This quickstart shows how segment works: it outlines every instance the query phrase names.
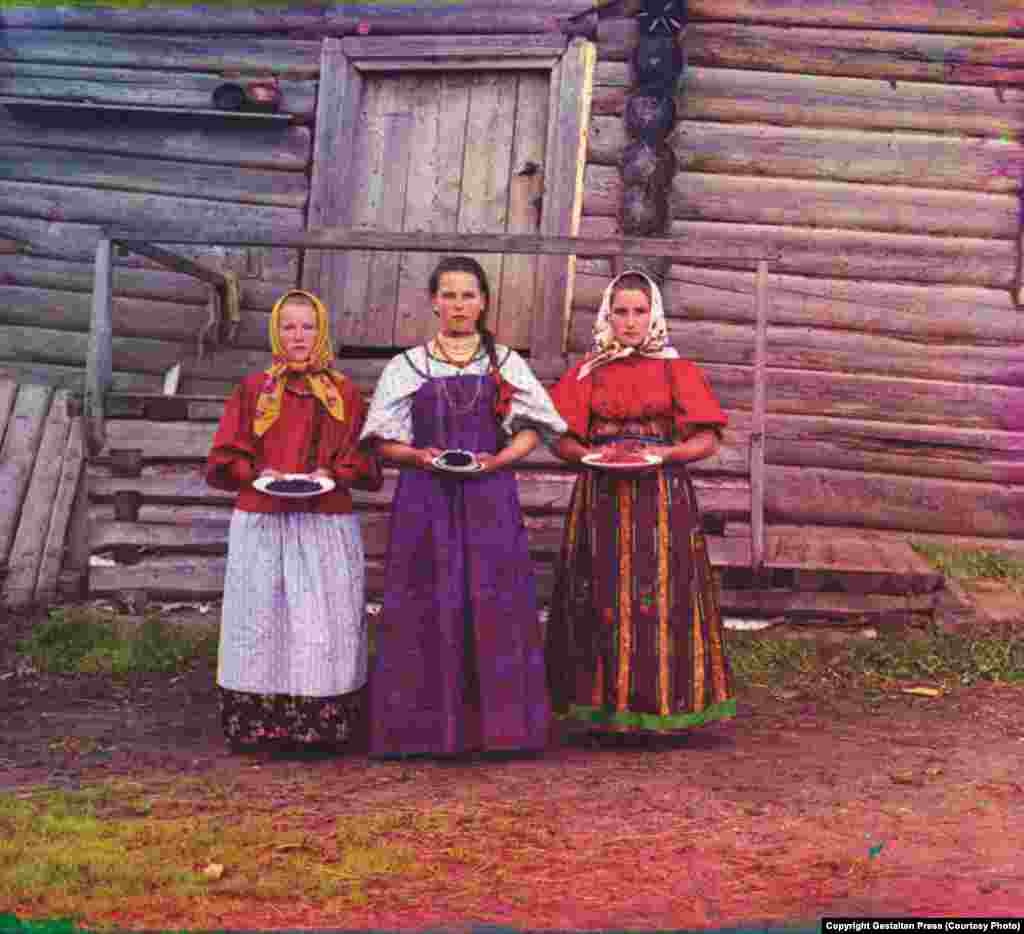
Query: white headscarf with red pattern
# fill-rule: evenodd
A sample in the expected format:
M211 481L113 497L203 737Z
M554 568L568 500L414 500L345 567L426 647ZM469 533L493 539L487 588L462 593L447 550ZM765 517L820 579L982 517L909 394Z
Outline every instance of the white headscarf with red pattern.
M611 281L605 290L594 328L594 348L579 371L578 379L582 380L598 367L617 359L627 357L635 353L647 357L662 359L677 359L679 354L670 344L662 296L659 288L647 274L639 270L626 270ZM611 322L612 300L619 281L629 275L641 276L649 285L651 296L651 316L648 332L643 342L635 347L622 345L615 337Z

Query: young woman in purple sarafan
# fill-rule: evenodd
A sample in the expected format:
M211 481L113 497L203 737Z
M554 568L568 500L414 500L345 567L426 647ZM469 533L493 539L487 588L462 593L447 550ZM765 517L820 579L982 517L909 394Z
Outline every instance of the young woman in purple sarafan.
M506 469L537 446L540 434L551 437L567 429L544 389L517 352L496 343L485 326L489 289L485 271L469 257L443 259L430 278L429 291L440 329L434 338L397 356L388 364L375 391L362 438L373 439L381 456L402 466L394 501L384 599L376 630L376 659L370 678L372 721L370 755L385 757L424 754L447 756L477 751L541 751L547 744L550 719L535 583L514 473ZM434 462L444 449L472 452L481 467L476 472L454 473L438 469Z

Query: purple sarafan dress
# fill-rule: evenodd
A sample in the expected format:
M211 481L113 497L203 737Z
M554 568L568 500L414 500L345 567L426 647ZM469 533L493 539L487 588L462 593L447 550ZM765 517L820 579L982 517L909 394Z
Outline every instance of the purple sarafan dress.
M426 754L451 755L473 750L542 750L547 742L550 714L534 575L514 472L505 470L481 476L448 474L403 467L394 499L384 598L376 629L376 661L370 677L372 722L371 754L379 756ZM442 376L438 372L454 372L421 352L396 359L378 391L365 434L400 439L419 447L454 448L496 454L503 439L496 411L497 380L480 364L474 373ZM387 428L387 416L373 417L387 409L387 397L395 398L395 379L420 384L405 397L406 422L411 416L411 439ZM533 409L556 430L564 426L543 389L529 373ZM516 376L527 367L517 358L511 369ZM519 423L526 428L531 421L525 408Z

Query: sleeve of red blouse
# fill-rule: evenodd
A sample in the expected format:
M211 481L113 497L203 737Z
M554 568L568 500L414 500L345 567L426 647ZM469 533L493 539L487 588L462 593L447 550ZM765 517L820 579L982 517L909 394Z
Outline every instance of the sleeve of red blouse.
M550 392L550 396L558 412L568 425L568 433L585 442L588 436L591 411L591 396L592 382L590 378L580 381L577 376L582 363L574 366L564 374Z
M337 482L345 487L373 491L381 488L383 480L380 464L370 444L359 445L359 440L367 416L367 407L358 390L352 383L346 383L344 401L347 417L340 442L331 462L331 468Z
M236 491L252 482L256 475L257 441L252 430L253 418L252 407L244 385L238 387L228 399L208 456L205 477L207 484L213 487L230 491Z
M724 427L728 421L717 400L702 370L693 362L678 360L671 364L672 388L676 426L679 431L684 432L694 426Z

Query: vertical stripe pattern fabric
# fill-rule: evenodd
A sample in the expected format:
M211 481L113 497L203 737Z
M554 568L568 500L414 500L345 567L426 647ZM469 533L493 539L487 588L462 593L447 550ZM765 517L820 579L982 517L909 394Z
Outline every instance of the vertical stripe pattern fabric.
M735 714L715 581L699 519L693 485L684 466L670 465L642 475L625 476L590 470L581 474L573 491L547 636L549 686L555 711L570 718L612 730L673 731Z
M364 555L359 518L353 514L254 513L235 510L231 521L218 662L218 685L229 690L263 695L276 694L307 697L332 697L358 690L367 680L367 637L364 610Z

